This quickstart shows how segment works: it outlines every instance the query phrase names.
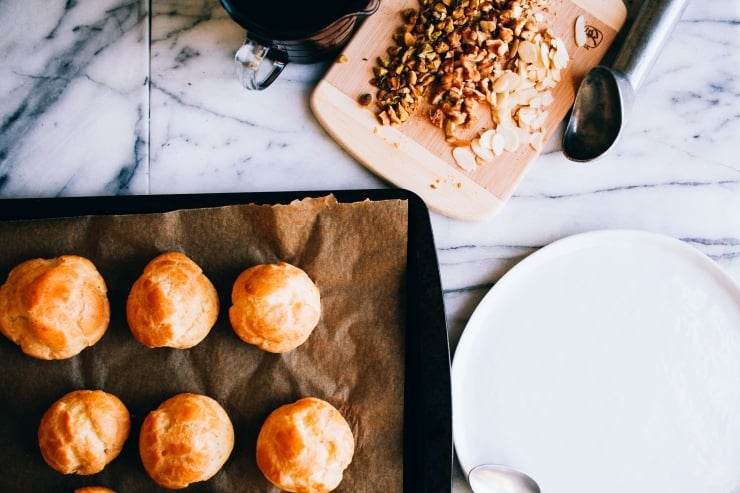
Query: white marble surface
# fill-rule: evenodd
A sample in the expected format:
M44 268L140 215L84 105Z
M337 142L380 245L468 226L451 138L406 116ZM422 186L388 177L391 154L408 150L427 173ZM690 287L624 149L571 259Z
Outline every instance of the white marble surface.
M17 197L366 188L390 186L363 168L330 139L311 114L307 99L327 65L289 66L274 85L261 93L242 90L233 73L232 56L243 39L243 31L229 19L217 0L1 0L0 13L0 197ZM597 163L575 165L562 156L556 134L501 214L484 223L468 223L432 214L452 350L473 308L493 283L520 259L549 242L574 233L603 228L634 228L663 233L686 241L717 261L733 278L740 280L740 3L736 0L691 3L637 98L634 111L615 150ZM457 471L454 492L469 492Z

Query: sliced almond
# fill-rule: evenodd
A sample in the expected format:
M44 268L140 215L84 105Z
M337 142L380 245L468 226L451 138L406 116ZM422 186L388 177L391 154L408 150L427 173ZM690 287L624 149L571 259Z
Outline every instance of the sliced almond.
M569 59L569 55L566 47L560 38L554 38L552 43L554 50L551 50L552 61L554 68L559 69L565 68L567 66Z
M456 163L459 167L467 171L471 171L476 169L477 164L475 155L469 147L460 146L453 148L452 153Z
M528 41L523 41L519 43L518 52L519 57L525 62L531 64L537 62L539 50L532 42Z
M511 8L512 10L512 18L513 18L517 19L522 18L523 12L521 5L518 3L513 3Z
M493 82L492 90L497 93L502 93L510 91L514 89L519 86L521 79L519 75L509 70L507 70Z
M486 147L490 149L492 146L491 142L492 138L496 135L497 131L492 129L487 129L478 137L478 141L482 144L481 145Z
M539 62L540 66L547 69L551 69L551 65L549 57L549 49L546 43L542 43L540 46L540 53Z
M494 155L490 147L482 143L480 139L474 139L471 143L471 148L474 154L484 162L489 162L494 159Z
M500 133L496 133L491 140L491 149L494 155L497 156L501 155L503 153L506 143L504 137Z
M585 19L583 15L579 15L575 21L574 32L575 42L578 47L582 47L586 45L587 40Z
M517 150L520 144L519 134L516 129L506 126L502 126L497 129L497 133L503 137L504 141L504 150L511 152Z

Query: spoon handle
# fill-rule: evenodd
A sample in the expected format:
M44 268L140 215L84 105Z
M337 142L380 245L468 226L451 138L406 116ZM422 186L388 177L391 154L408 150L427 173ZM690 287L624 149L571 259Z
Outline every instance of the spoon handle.
M642 85L665 43L680 18L689 0L643 0L643 4L632 25L611 67L621 72L626 76L635 91Z

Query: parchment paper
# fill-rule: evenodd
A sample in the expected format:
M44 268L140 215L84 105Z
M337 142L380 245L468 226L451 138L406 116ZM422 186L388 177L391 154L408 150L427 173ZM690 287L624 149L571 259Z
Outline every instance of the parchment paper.
M331 196L272 206L246 205L187 210L158 214L102 216L0 223L0 279L3 283L12 267L27 259L73 253L91 258L107 281L112 314L111 325L100 343L65 361L40 361L24 355L16 345L1 336L0 431L0 492L64 492L89 483L107 485L120 493L161 491L145 473L138 456L138 430L146 414L167 398L179 392L203 393L221 402L235 426L236 445L226 466L208 482L194 484L186 491L241 492L276 492L255 466L255 440L264 418L276 407L304 396L317 396L334 404L350 423L356 440L356 453L338 492L399 492L403 490L403 436L405 289L408 207L402 199L341 204ZM216 326L201 344L190 350L148 349L134 340L125 320L125 300L131 285L154 255L171 250L183 252L198 263L217 288L222 306ZM255 264L283 261L302 267L318 285L322 298L322 318L307 343L283 355L269 354L242 342L232 330L227 317L232 283L243 269ZM132 415L132 430L122 454L95 476L62 476L42 461L35 436L42 413L61 395L78 388L102 389L120 396Z

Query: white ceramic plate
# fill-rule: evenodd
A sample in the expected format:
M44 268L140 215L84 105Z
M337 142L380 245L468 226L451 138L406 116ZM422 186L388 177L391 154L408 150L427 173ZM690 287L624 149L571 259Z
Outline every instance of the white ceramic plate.
M479 463L498 463L522 469L538 481L544 493L656 493L740 493L740 287L710 259L683 242L657 234L634 231L596 231L559 240L526 258L499 280L476 308L459 342L452 365L453 433L457 456L465 473Z

